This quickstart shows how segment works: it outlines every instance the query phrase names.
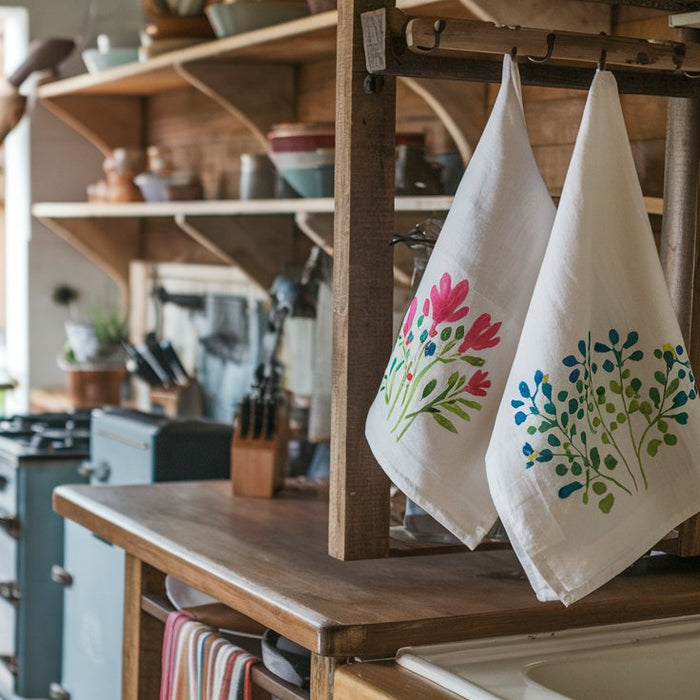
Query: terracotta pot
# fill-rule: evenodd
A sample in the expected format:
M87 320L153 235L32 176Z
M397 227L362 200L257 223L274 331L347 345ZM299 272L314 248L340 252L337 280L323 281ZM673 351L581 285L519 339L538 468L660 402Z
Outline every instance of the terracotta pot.
M119 405L121 397L121 384L126 372L123 368L111 369L83 369L67 370L66 375L70 401L75 409L88 409L108 405Z

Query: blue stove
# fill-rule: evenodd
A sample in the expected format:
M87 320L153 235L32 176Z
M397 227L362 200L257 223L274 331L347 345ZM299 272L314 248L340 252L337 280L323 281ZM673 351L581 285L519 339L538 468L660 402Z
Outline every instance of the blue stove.
M89 435L90 417L88 413L44 413L0 419L0 697L9 700L49 697L49 685L60 671L63 610L62 590L51 578L53 566L63 562L63 520L53 512L51 502L53 489L60 484L85 482L86 478L77 473L83 461L89 454Z

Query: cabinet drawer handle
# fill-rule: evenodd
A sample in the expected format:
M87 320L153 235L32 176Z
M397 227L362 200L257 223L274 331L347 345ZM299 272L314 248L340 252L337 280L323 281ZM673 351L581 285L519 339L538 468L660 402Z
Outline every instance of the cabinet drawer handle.
M18 664L16 656L4 655L0 655L0 663L2 663L12 675L17 676L18 674Z
M58 683L54 682L49 685L49 696L51 700L70 700L71 696L69 692Z
M98 481L102 482L106 482L109 478L111 470L108 463L104 461L96 462L92 462L86 459L78 468L78 474L83 477L88 478L94 478Z
M14 605L18 604L21 598L19 586L16 582L0 582L0 598L1 598Z
M73 576L62 567L58 565L53 565L51 569L50 576L52 581L56 583L67 587L72 585L73 581Z

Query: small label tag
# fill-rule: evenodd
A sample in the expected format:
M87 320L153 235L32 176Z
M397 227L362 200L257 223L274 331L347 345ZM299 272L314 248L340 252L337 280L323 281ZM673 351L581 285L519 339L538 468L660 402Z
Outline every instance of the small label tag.
M371 73L386 70L385 44L386 28L386 10L383 8L376 10L362 13L361 18L363 33L363 40L367 70Z

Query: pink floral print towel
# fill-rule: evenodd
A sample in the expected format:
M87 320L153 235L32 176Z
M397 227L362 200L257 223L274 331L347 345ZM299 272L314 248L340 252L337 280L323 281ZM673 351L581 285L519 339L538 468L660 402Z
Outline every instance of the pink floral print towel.
M497 518L487 483L484 459L493 423L556 211L532 155L523 114L517 66L508 55L504 59L502 85L487 126L466 171L414 299L410 303L366 423L366 437L379 464L403 492L471 548L478 544Z

